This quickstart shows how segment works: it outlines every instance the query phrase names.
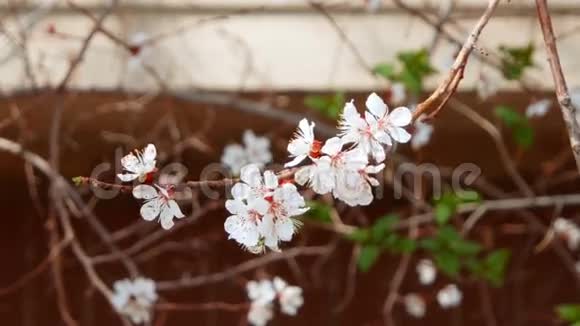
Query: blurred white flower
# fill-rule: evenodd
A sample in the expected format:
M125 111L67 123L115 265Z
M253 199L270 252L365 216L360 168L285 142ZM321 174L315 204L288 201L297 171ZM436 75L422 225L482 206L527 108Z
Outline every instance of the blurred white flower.
M258 326L265 326L273 317L274 313L272 304L268 304L252 303L248 312L248 321L251 325Z
M406 295L403 299L404 306L407 313L413 317L420 318L424 317L426 310L426 304L423 298L416 294L411 293Z
M499 81L495 80L492 80L492 77L483 73L480 73L479 79L476 86L476 91L478 95L481 100L485 100L494 95L498 92L499 88Z
M162 227L167 230L171 228L174 225L173 218L183 218L184 216L175 200L173 200L174 192L174 188L172 187L165 188L158 185L151 186L142 184L133 188L132 194L137 199L143 199L145 201L140 210L141 217L150 222L159 216L159 219Z
M440 306L444 309L455 307L461 304L462 298L462 294L455 284L449 284L440 290L437 294L437 300Z
M260 281L251 281L247 283L246 290L248 297L251 301L251 305L248 314L248 321L253 325L259 326L267 324L273 317L273 307L272 303L276 296L276 292L272 283L270 280L262 280Z
M433 283L436 277L437 273L436 269L432 261L428 259L421 259L416 266L416 270L418 274L419 280L422 285L429 285Z
M134 280L127 279L116 281L113 286L114 291L113 295L110 299L112 305L118 313L131 319L131 321L135 324L147 323L151 321L151 309L158 297L156 292L154 280L142 278L137 278Z
M395 109L389 114L387 105L384 102L376 93L372 93L366 100L366 106L367 108L364 120L357 111L352 101L345 105L340 121L341 137L344 144L352 143L359 147L366 153L372 156L377 162L381 162L385 160L385 153L383 145L392 146L393 140L400 143L405 143L409 141L411 136L403 127L409 125L412 119L412 115L409 109L405 107L399 107Z
M288 315L292 315L293 316L297 314L297 310L303 305L304 301L302 293L302 288L295 286L290 286L282 279L278 277L275 277L273 282L275 290L276 290L282 312Z
M134 150L134 153L131 153L125 156L121 159L121 165L126 172L123 174L117 174L117 177L124 182L128 182L137 179L141 182L150 181L149 179L156 168L156 158L157 152L155 147L153 144L149 144L141 151Z
M396 82L391 85L390 91L391 93L390 99L392 104L402 104L406 99L406 89L404 84L399 82Z
M224 149L221 160L223 164L230 168L230 169L234 175L239 175L241 168L246 165L253 163L261 167L272 161L272 154L270 150L270 140L265 137L256 136L252 130L246 130L243 135L243 146L239 144L233 144L227 145Z
M574 223L570 221L560 217L554 221L553 225L553 229L556 234L561 237L566 241L567 245L570 250L575 250L579 248L580 242L580 228Z
M275 299L276 295L276 291L273 283L269 280L266 279L258 281L249 281L246 285L246 291L249 299L253 302L259 303L263 304L270 303Z
M307 119L303 119L299 122L298 129L293 138L288 144L287 149L290 154L289 156L294 159L284 165L287 167L292 167L299 164L309 156L314 159L320 156L321 142L314 139L314 132L315 122L309 123Z
M528 118L537 117L543 117L547 113L550 108L552 104L552 100L548 99L541 99L543 100L536 101L532 103L527 107L526 111L526 115Z
M242 168L241 173L241 182L236 184L232 189L233 199L226 201L226 207L233 215L227 218L224 224L225 230L232 238L252 252L257 253L263 252L264 246L279 252L278 244L281 241L290 241L295 231L297 222L292 218L303 214L307 209L304 199L293 184L285 182L279 183L278 177L271 171L265 171L262 177L257 165L251 164Z
M414 122L415 131L411 140L411 145L412 149L417 150L422 147L429 143L434 129L432 125L425 123L418 119Z

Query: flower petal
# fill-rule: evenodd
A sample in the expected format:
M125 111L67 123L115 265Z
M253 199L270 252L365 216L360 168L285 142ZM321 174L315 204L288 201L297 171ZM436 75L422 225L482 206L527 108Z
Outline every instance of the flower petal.
M376 93L371 93L368 97L365 104L368 109L373 115L379 119L383 117L387 112L387 106L384 102Z
M340 138L338 137L333 137L329 139L325 142L325 143L321 150L321 152L331 156L333 156L339 153L342 148L342 142Z
M153 199L143 204L140 210L140 213L143 218L144 219L148 221L154 220L160 213L161 205L161 201L157 199Z
M134 187L132 191L133 196L137 199L142 199L149 200L158 197L158 193L156 189L152 186L148 185L139 185L135 187Z
M389 123L394 126L401 127L406 126L410 124L412 119L412 114L410 110L406 107L399 107L395 109L389 114L388 119Z
M274 172L270 171L265 171L264 174L264 180L265 186L269 189L275 189L278 185L278 178Z
M411 138L411 136L405 129L398 127L388 127L388 132L392 138L396 141L400 143L404 143L408 142Z
M168 205L173 215L177 218L182 218L185 216L182 212L178 204L173 200L169 200L168 203Z

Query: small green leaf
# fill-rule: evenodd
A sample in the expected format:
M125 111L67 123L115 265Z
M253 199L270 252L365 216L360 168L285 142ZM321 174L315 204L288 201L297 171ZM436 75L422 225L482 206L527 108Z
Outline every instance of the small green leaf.
M373 68L373 72L378 75L385 78L386 79L391 80L395 75L395 70L393 66L393 65L386 63L380 63Z
M499 47L501 58L502 73L507 80L519 80L527 68L535 66L532 59L534 51L534 47L531 43L524 47L513 47L501 46Z
M449 244L451 250L455 253L460 256L470 256L475 255L481 251L481 246L478 244L474 242L461 239L453 242Z
M308 107L319 111L323 114L331 118L336 119L339 115L343 107L345 100L345 95L341 92L337 92L332 95L314 95L306 96L304 100L304 104Z
M453 277L457 276L461 267L459 257L451 253L447 252L439 252L434 255L435 264L442 272L448 276Z
M308 218L317 221L325 223L331 223L331 214L332 208L328 205L324 203L316 201L308 201L306 205L310 208L305 215Z
M421 239L418 244L419 246L420 247L426 250L433 252L437 252L441 250L442 249L441 242L436 239L432 238L424 238L426 239Z
M533 143L534 139L534 131L529 122L525 116L519 113L512 108L508 106L503 105L499 106L495 109L495 115L499 117L506 126L512 130L512 136L515 142L524 149L528 149Z
M454 209L449 205L447 203L441 202L436 205L435 210L435 218L436 222L440 225L443 225L447 223L454 212Z
M379 241L387 235L391 230L394 225L398 222L399 218L395 215L386 215L376 220L371 229L372 236L375 240Z
M486 257L484 261L485 269L485 277L493 286L498 287L502 286L504 279L505 275L505 271L510 258L511 254L507 249L501 249L495 251L491 253Z
M534 140L534 131L532 127L527 124L526 124L513 129L513 136L516 143L522 147L522 148L527 149L533 144Z
M375 245L366 245L362 247L357 263L359 268L363 272L367 272L375 263L380 255L380 248Z
M360 243L364 243L368 242L371 238L371 232L369 229L363 228L358 228L348 235L347 238L355 242Z
M514 109L511 106L501 105L496 107L494 112L497 117L500 118L505 125L511 128L518 126L524 122L525 118Z
M556 311L559 317L563 320L572 323L580 323L580 304L563 304L556 307Z
M389 247L390 250L397 253L411 253L415 251L417 247L417 242L414 240L410 238L402 237L398 237L392 246Z
M318 110L323 111L325 111L330 104L330 102L328 98L324 96L314 95L310 95L305 98L304 102L307 107Z

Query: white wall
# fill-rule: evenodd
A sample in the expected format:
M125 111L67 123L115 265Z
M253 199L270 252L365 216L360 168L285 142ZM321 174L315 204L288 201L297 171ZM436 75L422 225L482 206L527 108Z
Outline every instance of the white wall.
M140 59L153 67L171 89L207 88L225 90L290 90L294 89L321 90L343 89L364 90L382 87L387 84L369 75L326 18L293 0L199 0L195 1L171 0L158 1L140 0L124 0L122 8L106 20L106 28L123 39L131 39L137 32L153 36L186 27L182 33L176 33L143 50ZM50 12L31 6L17 16L2 20L4 25L17 40L20 26L30 26L28 53L32 72L39 86L53 85L62 79L70 62L81 46L81 39L89 33L93 22L76 12L59 5ZM331 1L332 14L369 66L384 61L391 61L398 51L430 46L435 31L419 20L393 8L389 0L379 13L368 13L359 8L362 1ZM70 85L74 87L93 88L129 87L144 90L155 90L159 86L126 51L100 34L91 45L88 54L76 73ZM523 45L530 41L538 46L535 60L538 67L529 72L528 79L538 88L552 88L552 83L542 46L542 37L537 25L532 1L513 1L500 5L498 14L484 31L477 52L493 53L499 44ZM0 38L0 89L19 89L30 86L25 67L21 48L8 38ZM580 32L559 40L561 59L571 86L580 86ZM572 30L580 25L580 2L574 5L568 0L551 0L550 4L555 13L553 19L557 33ZM461 0L453 17L462 27L462 31L453 33L464 40L487 1L479 0ZM443 41L435 52L433 61L444 70L456 48ZM213 17L220 11L254 8L265 3L270 5L265 9L199 24L201 20ZM478 60L471 60L461 88L474 88L482 68ZM105 1L91 0L76 0L80 4L96 8ZM410 4L436 6L440 1L406 0ZM49 35L46 28L51 25L68 36ZM10 1L0 1L3 16L9 13ZM433 87L442 76L438 75L429 80L428 87ZM497 80L501 87L509 88L515 85Z

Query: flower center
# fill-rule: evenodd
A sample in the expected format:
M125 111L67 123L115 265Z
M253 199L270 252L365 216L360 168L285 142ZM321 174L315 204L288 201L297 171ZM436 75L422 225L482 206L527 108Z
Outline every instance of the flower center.
M313 158L319 158L321 155L320 151L322 147L322 142L318 140L314 140L311 146L309 156Z

